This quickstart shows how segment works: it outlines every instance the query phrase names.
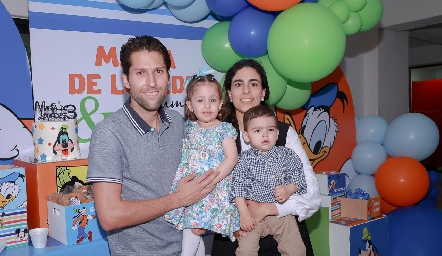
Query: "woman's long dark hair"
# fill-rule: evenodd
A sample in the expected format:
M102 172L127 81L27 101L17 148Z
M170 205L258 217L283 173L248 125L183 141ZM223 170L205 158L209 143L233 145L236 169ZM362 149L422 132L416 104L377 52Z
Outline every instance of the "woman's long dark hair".
M225 95L225 100L222 107L222 111L223 115L221 118L222 121L233 123L237 122L235 112L235 108L228 93L227 92L231 90L232 82L233 77L236 75L237 71L245 67L249 67L255 69L258 74L260 75L262 88L266 90L265 91L264 101L261 101L261 105L266 105L265 100L268 100L270 93L267 77L266 73L262 65L257 61L253 59L242 59L234 64L226 73L224 82L223 86L223 90Z

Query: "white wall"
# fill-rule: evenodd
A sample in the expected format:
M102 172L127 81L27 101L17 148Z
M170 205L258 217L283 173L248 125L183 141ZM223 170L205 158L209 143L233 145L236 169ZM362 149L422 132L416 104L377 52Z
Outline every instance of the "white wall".
M380 26L386 28L397 31L407 30L434 24L442 23L442 0L382 0L384 8L384 14L381 21Z
M356 115L360 118L370 115L378 115L386 118L389 123L396 117L409 111L409 79L408 66L436 64L442 63L442 48L416 49L408 52L408 33L399 31L435 24L442 23L442 0L423 0L419 1L405 0L383 0L384 14L378 26L381 29L374 29L347 37L347 47L345 56L340 65L351 87L355 108Z
M410 49L409 54L409 58L408 62L410 67L422 66L427 65L442 65L442 46L440 45L435 45L433 46L429 46L421 47Z
M350 87L352 94L355 110L355 114L360 118L370 115L376 115L378 111L377 93L379 81L378 76L378 34L376 29L364 32L355 34L347 37L347 43L345 55L340 65L346 77Z

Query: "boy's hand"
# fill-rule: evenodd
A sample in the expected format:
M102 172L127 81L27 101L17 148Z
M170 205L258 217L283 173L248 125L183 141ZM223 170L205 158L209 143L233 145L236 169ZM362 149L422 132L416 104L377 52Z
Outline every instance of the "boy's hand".
M287 184L289 185L284 185L276 186L275 189L275 200L279 203L281 204L287 201L290 196L297 191L297 185L293 184Z
M233 234L236 239L239 240L243 237L246 237L247 236L247 232L243 230L240 229L240 230L234 232Z

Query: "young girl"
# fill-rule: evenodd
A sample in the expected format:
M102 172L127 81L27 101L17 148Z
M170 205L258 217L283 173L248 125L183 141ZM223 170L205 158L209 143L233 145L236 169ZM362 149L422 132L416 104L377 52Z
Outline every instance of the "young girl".
M234 240L233 232L239 230L239 217L236 207L229 203L230 184L232 179L231 173L237 161L238 156L235 141L237 133L234 127L230 124L219 120L222 103L221 97L222 93L220 84L211 74L199 76L194 75L186 83L185 116L187 120L185 124L186 132L183 148L182 159L172 184L172 193L176 190L180 179L195 172L198 176L210 169L215 169L220 173L214 181L218 185L211 193L201 201L189 206L176 209L167 213L164 219L175 225L177 229L184 230L183 234L182 255L205 255L204 243L201 237L194 234L191 229L206 229L226 236Z

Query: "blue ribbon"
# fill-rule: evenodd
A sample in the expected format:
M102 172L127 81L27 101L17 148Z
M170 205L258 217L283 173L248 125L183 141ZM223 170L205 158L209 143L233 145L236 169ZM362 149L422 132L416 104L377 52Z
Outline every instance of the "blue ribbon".
M210 68L206 66L206 67L199 68L199 70L198 74L193 74L195 75L186 78L185 82L184 84L186 88L187 86L192 80L197 78L198 77L203 77L208 75L213 74L214 70L212 69L208 69Z
M370 195L366 192L363 190L359 188L357 188L353 194L351 190L348 190L346 193L347 198L357 199L368 200L370 199Z

